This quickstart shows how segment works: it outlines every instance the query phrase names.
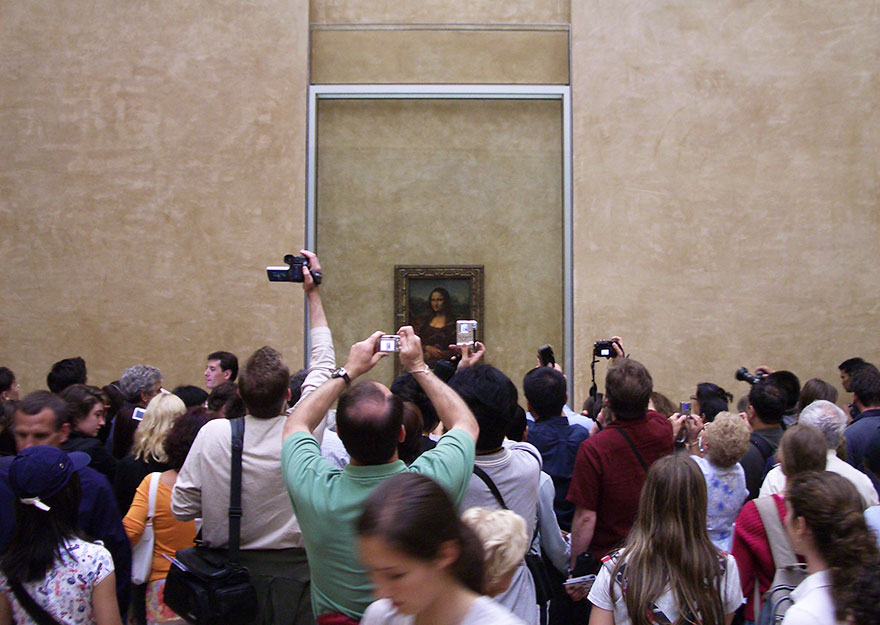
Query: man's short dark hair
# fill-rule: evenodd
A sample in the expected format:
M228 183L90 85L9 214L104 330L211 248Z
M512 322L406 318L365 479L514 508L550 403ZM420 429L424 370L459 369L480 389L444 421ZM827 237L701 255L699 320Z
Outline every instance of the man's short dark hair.
M63 425L68 422L68 406L66 401L57 395L49 391L43 390L38 390L30 393L18 402L15 409L26 415L35 415L46 409L52 410L55 416L55 431L60 430Z
M533 369L526 373L523 380L523 391L530 405L533 416L536 421L561 415L567 396L567 388L566 381L562 373L551 367L541 366Z
M179 385L171 392L180 398L184 403L187 408L203 405L208 397L208 393L202 388L192 385Z
M304 368L292 374L289 379L289 387L291 395L288 401L288 406L291 407L295 405L301 397L302 390L302 386L308 374L308 370Z
M514 413L514 417L511 422L510 426L506 435L509 440L517 442L523 442L528 424L525 411L521 406L517 405Z
M9 368L5 367L0 367L0 393L6 392L12 387L15 382L15 375Z
M770 374L766 377L777 385L784 391L786 398L786 409L790 410L796 407L800 393L801 387L799 380L793 372L785 370L780 370Z
M86 363L82 357L75 357L61 360L53 364L51 369L47 376L47 384L50 391L57 394L73 384L85 384L87 377Z
M479 434L476 444L476 450L489 451L500 447L513 419L517 404L517 391L515 386L505 374L491 365L480 364L457 371L448 385L459 394L473 413L479 425Z
M232 371L228 381L232 382L236 379L239 369L238 361L236 355L232 353L224 351L216 351L208 355L207 361L218 360L222 371Z
M838 365L838 369L848 374L852 374L856 369L868 363L863 359L859 357L854 357L843 361Z
M289 369L284 364L278 351L268 346L264 346L255 352L246 363L239 382L239 392L249 414L259 418L273 418L278 416L282 413L286 399L289 379Z
M606 376L606 389L605 396L608 400L608 404L616 419L623 421L631 421L644 417L646 412L653 388L653 380L647 369L639 362L626 357L618 364L610 368Z
M403 402L398 396L385 394L376 382L363 381L355 384L341 395L337 404L336 423L338 435L352 459L364 465L377 465L387 463L396 452L403 421Z
M880 373L875 366L863 366L856 369L851 378L850 386L855 398L865 407L880 407Z
M762 422L769 425L775 425L781 423L787 408L788 397L787 392L771 379L766 378L753 385L748 395L749 402Z

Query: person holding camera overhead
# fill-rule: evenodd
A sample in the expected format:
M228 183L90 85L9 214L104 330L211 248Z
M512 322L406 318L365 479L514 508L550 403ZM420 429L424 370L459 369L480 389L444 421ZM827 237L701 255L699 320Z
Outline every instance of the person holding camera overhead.
M602 558L627 537L635 519L642 487L649 467L658 459L673 452L673 427L670 421L658 413L647 409L653 386L652 377L644 365L630 358L618 358L618 362L611 367L606 376L605 400L612 419L606 427L582 443L577 453L568 499L575 507L571 539L572 569L579 575L595 572ZM567 590L576 602L586 595L586 587L568 585Z

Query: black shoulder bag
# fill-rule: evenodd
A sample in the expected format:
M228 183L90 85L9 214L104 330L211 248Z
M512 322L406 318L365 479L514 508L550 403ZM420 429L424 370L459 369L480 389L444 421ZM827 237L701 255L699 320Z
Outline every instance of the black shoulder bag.
M553 598L553 582L550 577L545 563L540 555L527 552L524 558L527 567L533 578L536 592L536 604L543 606ZM509 511L497 487L486 472L481 468L475 465L472 472L485 483L502 508ZM532 542L539 529L536 523L535 531L532 537Z
M194 625L218 624L231 625L246 625L253 622L258 617L258 604L255 590L251 582L248 569L240 564L239 557L240 538L242 458L244 427L244 418L230 420L232 435L232 457L231 461L228 550L211 549L200 545L177 551L168 574L164 590L164 601L173 611Z

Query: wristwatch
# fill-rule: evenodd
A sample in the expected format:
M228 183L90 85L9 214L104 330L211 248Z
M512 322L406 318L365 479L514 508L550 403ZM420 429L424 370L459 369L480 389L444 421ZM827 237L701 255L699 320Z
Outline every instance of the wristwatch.
M332 373L330 377L331 379L336 378L342 378L345 382L347 386L350 386L351 380L346 370L342 367L339 368Z

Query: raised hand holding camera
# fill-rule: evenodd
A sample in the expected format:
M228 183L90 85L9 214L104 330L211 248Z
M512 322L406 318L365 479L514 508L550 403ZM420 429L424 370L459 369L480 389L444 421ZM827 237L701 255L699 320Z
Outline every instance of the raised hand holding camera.
M412 327L413 326L403 326L398 330L399 342L399 354L401 363L408 372L422 371L428 370L424 360L421 340Z
M377 331L364 340L354 344L350 350L348 358L343 368L352 380L357 377L367 372L373 368L379 360L386 356L385 352L378 351L378 343L379 339L384 333L381 331Z
M307 275L310 275L315 285L320 285L322 280L322 274L319 266L313 267L310 266L311 261L316 259L315 255L310 252L305 254L306 250L301 251L302 256L296 256L292 254L288 254L284 256L284 261L287 265L273 266L266 267L269 282L304 282Z

